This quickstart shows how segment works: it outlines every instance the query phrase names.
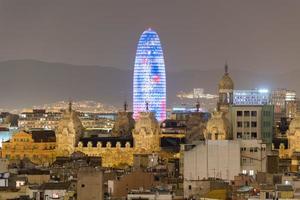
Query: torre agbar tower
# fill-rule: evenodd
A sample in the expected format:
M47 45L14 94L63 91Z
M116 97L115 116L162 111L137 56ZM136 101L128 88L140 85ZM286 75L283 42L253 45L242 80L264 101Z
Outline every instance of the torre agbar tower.
M166 79L165 66L163 52L158 34L150 28L143 32L139 40L136 53L134 69L133 90L133 103L134 119L139 119L139 112L146 112L144 111L154 112L157 120L161 122L166 119Z

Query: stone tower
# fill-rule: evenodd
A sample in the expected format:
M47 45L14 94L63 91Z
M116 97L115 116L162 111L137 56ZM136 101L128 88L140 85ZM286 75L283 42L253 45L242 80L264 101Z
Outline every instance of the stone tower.
M75 146L77 146L79 139L82 134L83 128L82 124L77 114L73 109L72 111L72 103L70 102L68 108L63 115L63 116L58 125L56 132L57 155L60 156L68 156L74 152Z
M190 114L187 120L187 131L186 135L185 140L187 144L191 144L195 141L202 140L204 140L204 132L206 127L206 123L202 116L200 112L198 112Z
M137 153L151 153L156 152L160 150L160 128L157 120L156 119L154 114L150 112L142 112L140 113L139 114L139 118L136 122L135 127L133 131L134 145L134 147Z
M227 140L232 139L231 128L231 126L229 120L226 118L224 113L220 111L216 111L212 113L212 117L207 123L205 133L205 139L214 140Z
M117 118L113 128L112 131L112 135L115 137L127 137L131 136L131 133L134 128L135 122L133 118L133 113L131 112L127 112L127 104L125 101L124 107L124 111L122 112L118 112Z
M218 91L219 95L218 106L217 106L220 111L227 113L231 104L233 104L233 93L234 85L233 81L229 75L228 70L228 66L229 65L225 64L225 72L223 76L218 85Z

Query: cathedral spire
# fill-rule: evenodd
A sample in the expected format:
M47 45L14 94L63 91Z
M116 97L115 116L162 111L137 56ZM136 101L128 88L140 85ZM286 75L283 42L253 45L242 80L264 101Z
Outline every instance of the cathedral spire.
M70 112L72 111L72 102L73 101L69 100L68 109L69 113Z
M127 101L125 101L124 104L124 112L127 112L127 108L128 104L127 106Z
M228 72L228 65L226 60L225 65L225 73L227 76Z
M200 108L200 106L199 97L196 104L196 111L199 112Z

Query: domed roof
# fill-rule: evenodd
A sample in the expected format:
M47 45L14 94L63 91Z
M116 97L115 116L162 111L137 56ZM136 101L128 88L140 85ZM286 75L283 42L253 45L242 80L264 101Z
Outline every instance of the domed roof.
M295 117L290 123L288 131L289 134L293 134L298 130L300 130L300 113L298 112L297 112Z
M222 78L219 83L219 89L232 89L234 88L234 84L231 78L228 74L224 74Z
M230 136L231 128L229 120L225 117L223 112L217 111L216 111L212 113L212 118L208 120L206 127L206 137L208 133L209 134L215 134L217 133L224 136L224 138L228 139Z
M225 73L220 81L218 87L219 85L219 90L222 89L234 89L234 85L233 81L229 75L228 71L228 67L226 63L225 68Z

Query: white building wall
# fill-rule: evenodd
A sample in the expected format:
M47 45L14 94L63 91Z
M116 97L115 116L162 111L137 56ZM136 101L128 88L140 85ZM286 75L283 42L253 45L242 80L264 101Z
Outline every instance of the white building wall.
M184 179L189 180L199 180L206 179L210 177L216 178L220 178L226 180L233 180L235 175L237 175L241 172L240 165L240 142L231 140L208 140L199 144L192 149L184 152Z
M265 143L262 142L262 140L240 140L241 144L241 167L242 173L246 173L250 175L254 175L258 172L266 172L267 170L267 159L268 149Z

